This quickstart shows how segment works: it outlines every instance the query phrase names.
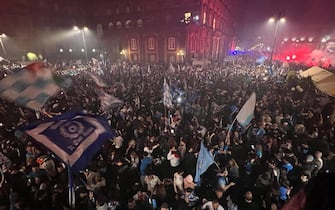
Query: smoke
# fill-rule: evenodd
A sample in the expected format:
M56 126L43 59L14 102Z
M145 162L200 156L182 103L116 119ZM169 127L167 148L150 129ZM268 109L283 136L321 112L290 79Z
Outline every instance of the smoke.
M309 54L308 57L307 61L308 65L315 65L320 66L320 65L324 67L329 67L329 65L335 67L335 42L332 41L327 43L324 50L317 50L311 51L313 52Z

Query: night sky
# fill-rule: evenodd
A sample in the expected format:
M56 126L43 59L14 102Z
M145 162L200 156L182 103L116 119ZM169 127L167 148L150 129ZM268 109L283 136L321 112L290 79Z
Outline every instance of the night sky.
M290 36L295 34L318 35L318 33L329 33L329 31L335 32L335 0L240 0L241 4L241 14L238 35L240 40L244 42L258 36L269 36L273 30L267 25L267 20L274 15L278 15L280 11L285 14L287 21L283 27L281 27L281 34Z

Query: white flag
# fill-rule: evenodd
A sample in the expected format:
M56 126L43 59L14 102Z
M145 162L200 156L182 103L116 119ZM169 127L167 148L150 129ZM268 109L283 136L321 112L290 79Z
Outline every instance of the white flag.
M256 95L254 91L249 98L240 110L236 117L237 121L244 127L246 127L251 121L253 119L255 106L256 104Z
M163 97L163 101L164 105L168 108L172 108L173 107L172 102L172 97L169 86L167 83L165 77L164 80L164 84L163 86L164 90Z

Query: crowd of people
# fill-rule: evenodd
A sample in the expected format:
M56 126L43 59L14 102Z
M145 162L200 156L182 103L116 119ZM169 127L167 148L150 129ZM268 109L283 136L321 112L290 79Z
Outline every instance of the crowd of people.
M334 132L333 99L316 90L310 79L303 79L292 73L307 69L301 66L291 66L287 69L283 69L278 65L270 72L266 66L259 66L242 60L237 63L209 64L205 66L165 65L135 65L122 62L100 71L89 66L81 65L78 72L74 64L63 63L52 65L56 72L72 77L72 86L51 99L45 106L44 112L36 112L2 100L0 102L1 171L0 190L0 209L53 209L57 210L70 209L68 198L68 178L67 167L49 151L39 145L31 138L19 131L19 126L66 112L70 110L79 109L88 113L105 116L116 133L116 137L105 142L98 154L88 163L87 168L74 174L75 192L75 209L95 209L99 210L114 209L158 209L189 210L202 209L213 210L280 209L295 195L299 195L313 178L322 173L335 173L334 145L335 141ZM122 105L105 110L101 109L100 102L95 90L96 86L87 73L98 73L108 87L104 87L104 91L122 100ZM238 112L253 91L257 94L257 100L253 120L246 128L236 123L232 124ZM201 176L201 181L196 183L195 178L197 158L202 141L216 161ZM173 94L173 108L166 108L163 103L163 83L165 77ZM10 68L3 69L1 78L11 73Z

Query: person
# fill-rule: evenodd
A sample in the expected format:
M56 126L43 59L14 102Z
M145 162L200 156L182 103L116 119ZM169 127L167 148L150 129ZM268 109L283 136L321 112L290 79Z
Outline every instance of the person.
M260 209L258 204L253 200L253 195L251 191L247 191L244 196L244 199L240 202L238 204L238 210L256 210Z
M335 193L335 188L332 186L335 186L335 173L323 173L311 179L309 183L286 203L281 210L316 210L314 209L323 210L330 210L335 209L334 197Z
M214 200L212 201L207 201L202 207L202 209L207 210L224 210L224 208L219 204L218 200Z
M161 207L160 205L160 210L169 210L169 206L168 203L164 202L165 203L162 203Z

